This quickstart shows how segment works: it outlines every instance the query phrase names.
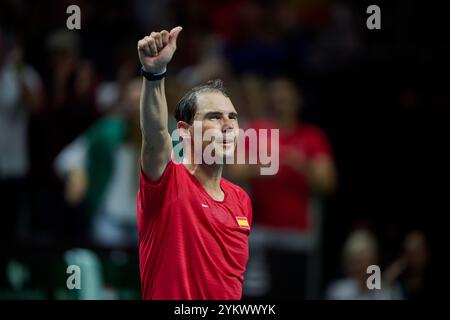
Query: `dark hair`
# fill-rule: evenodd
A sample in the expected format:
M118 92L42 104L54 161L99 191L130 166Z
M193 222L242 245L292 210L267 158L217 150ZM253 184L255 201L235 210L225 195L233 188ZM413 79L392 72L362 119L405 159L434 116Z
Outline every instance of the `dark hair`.
M175 114L176 121L183 121L189 124L192 124L195 114L197 110L197 96L199 93L210 92L218 92L222 93L226 97L228 97L226 90L221 79L216 79L214 80L210 80L205 84L197 86L189 90L180 100L176 105Z

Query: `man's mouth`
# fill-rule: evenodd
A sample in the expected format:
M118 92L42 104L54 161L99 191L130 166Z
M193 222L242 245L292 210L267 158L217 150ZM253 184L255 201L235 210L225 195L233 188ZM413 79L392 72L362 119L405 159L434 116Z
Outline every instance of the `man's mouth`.
M233 138L229 139L230 138L226 139L220 139L216 141L220 144L226 145L230 145L234 144L234 140Z
M228 146L232 146L234 144L234 140L223 140L221 143L222 145L228 147Z

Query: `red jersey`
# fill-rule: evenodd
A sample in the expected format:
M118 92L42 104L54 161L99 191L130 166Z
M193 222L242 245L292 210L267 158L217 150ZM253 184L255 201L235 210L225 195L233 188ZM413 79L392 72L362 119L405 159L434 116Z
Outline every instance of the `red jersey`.
M279 170L277 174L270 176L259 176L250 182L250 188L252 200L254 205L255 223L273 228L305 231L309 229L311 225L309 207L310 207L311 189L306 176L296 171L284 162L285 153L294 148L304 155L306 159L310 160L316 157L322 156L331 157L331 149L327 138L324 132L319 128L313 125L307 124L299 124L295 129L288 133L284 132L280 128L279 137ZM267 129L270 137L270 129L276 129L276 125L271 121L257 121L248 126L255 129ZM268 144L270 147L270 140Z
M137 197L141 286L143 299L204 299L211 300L240 299L242 295L243 276L248 258L248 239L252 217L251 203L249 197L241 188L222 178L220 184L225 196L223 201L214 200L206 191L196 178L183 165L170 161L160 179L156 182L152 181L141 171L139 192Z

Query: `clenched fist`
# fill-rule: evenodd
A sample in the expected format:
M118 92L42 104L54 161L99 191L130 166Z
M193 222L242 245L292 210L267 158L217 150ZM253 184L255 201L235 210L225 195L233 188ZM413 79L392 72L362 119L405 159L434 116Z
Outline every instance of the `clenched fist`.
M138 41L138 53L140 61L145 71L153 73L159 73L164 71L167 65L171 60L176 49L176 42L178 35L183 28L179 26L174 28L169 32L165 30L158 32L153 32L149 35Z

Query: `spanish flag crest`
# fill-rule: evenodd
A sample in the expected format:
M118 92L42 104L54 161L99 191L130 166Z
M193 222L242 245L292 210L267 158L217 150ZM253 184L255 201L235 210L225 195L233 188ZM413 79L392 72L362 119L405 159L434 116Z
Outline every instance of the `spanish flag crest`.
M246 217L244 216L236 216L236 218L238 225L242 228L246 229L250 229L250 226Z

